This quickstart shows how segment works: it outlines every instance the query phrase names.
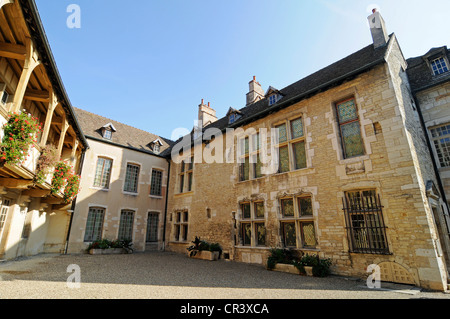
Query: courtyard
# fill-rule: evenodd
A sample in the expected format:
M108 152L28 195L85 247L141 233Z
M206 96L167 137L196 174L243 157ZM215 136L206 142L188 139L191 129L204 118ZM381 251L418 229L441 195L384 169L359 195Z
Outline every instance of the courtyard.
M300 299L449 299L449 294L421 290L415 287L383 283L380 290L367 289L365 280L335 276L324 278L315 278L270 271L261 266L221 260L213 262L190 259L185 255L167 252L149 252L126 255L42 255L26 258L20 258L14 261L0 262L0 299L176 299L180 300L223 299L264 299L277 300ZM80 283L79 287L74 287L72 280L75 268L79 269Z

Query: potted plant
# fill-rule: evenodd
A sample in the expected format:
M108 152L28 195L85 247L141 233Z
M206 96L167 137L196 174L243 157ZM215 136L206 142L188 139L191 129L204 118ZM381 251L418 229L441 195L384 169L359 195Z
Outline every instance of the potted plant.
M101 255L122 254L128 254L133 253L132 243L131 240L119 240L111 241L107 239L103 239L101 240L97 240L90 244L86 250L89 254L94 255Z
M50 143L43 148L37 164L35 177L33 181L35 185L38 184L42 184L45 182L47 175L51 173L52 168L54 167L58 160L57 150L55 146Z
M199 237L195 237L195 239L192 243L192 245L187 248L188 252L188 256L191 258L206 260L213 261L220 259L221 253L222 253L222 249L218 243L213 243L211 244L205 241L200 239Z
M270 254L267 261L267 269L270 270L295 274L300 274L300 272L295 265L298 258L295 251L288 249L281 249L273 248L270 250Z
M41 127L38 121L38 119L25 112L18 113L9 113L7 117L7 123L3 126L4 132L4 136L0 146L0 165L8 164L13 165L17 165L22 163L27 159L29 150L36 142L36 135L41 131Z
M330 268L332 264L331 259L322 259L318 257L320 256L314 255L308 255L308 254L299 259L301 260L294 265L299 269L300 272L309 276L320 277L324 277L328 276L331 272L330 273Z

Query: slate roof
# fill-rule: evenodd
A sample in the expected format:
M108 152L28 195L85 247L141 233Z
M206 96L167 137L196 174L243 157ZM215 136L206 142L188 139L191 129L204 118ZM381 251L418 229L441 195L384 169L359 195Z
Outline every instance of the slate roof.
M215 128L224 132L226 128L237 128L297 103L302 100L329 89L368 71L378 65L385 63L386 52L390 45L395 39L395 35L391 33L388 45L375 49L373 44L366 47L292 84L283 89L279 90L284 97L270 107L268 97L239 110L241 114L241 118L232 124L229 124L228 117L226 116L207 126L203 129ZM182 142L180 138L176 143Z
M433 48L427 53L425 55L413 58L407 60L408 65L407 72L409 79L412 91L417 92L423 90L450 80L450 72L445 73L437 76L434 76L426 60L432 60L445 54L450 62L450 50L446 46L442 46L444 47Z
M147 153L158 156L164 157L174 142L159 136L107 118L78 108L74 108L79 122L86 137L87 138L118 146L127 148L138 151ZM110 140L104 139L101 132L102 127L107 124L112 124L116 130L112 135L112 139ZM161 150L160 154L153 153L149 145L152 142L159 139L164 145L159 149Z

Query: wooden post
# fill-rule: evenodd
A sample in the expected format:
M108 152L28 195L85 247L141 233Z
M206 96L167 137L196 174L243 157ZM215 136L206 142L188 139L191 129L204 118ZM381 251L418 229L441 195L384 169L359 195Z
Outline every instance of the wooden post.
M31 38L26 38L26 46L27 52L23 70L14 96L12 110L14 112L19 112L25 95L25 94L30 77L35 68L40 64L40 62L37 57L33 42Z
M57 98L52 88L50 88L49 93L50 101L48 107L46 118L40 144L41 147L45 147L47 142L50 129L54 112L58 104Z
M76 152L78 148L79 144L79 142L76 136L75 135L74 139L72 151L71 156L71 164L75 171L76 159Z
M69 124L66 118L66 116L64 112L63 114L63 120L62 124L61 133L58 146L57 153L58 151L57 155L59 158L61 157L64 144L65 136L67 131L69 127Z

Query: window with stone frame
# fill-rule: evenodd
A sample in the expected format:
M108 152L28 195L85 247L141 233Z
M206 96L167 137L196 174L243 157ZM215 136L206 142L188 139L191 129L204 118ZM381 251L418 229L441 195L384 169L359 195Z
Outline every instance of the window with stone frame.
M313 213L312 200L312 196L305 196L292 197L288 197L280 199L280 227L283 245L288 248L308 249L313 249L317 247L318 243L316 238L315 225L315 219Z
M432 128L430 130L433 142L438 159L441 167L450 167L450 123Z
M162 185L163 171L155 169L152 170L152 175L150 189L150 195L155 196L162 196Z
M1 239L3 232L5 228L7 218L11 204L11 199L1 198L0 211L0 239Z
M361 156L365 154L365 150L362 136L361 131L361 127L356 102L354 98L352 98L340 102L336 104L337 115L338 119L339 128L341 139L343 153L344 159L351 158Z
M193 156L187 160L183 160L180 165L179 184L179 193L190 192L193 190L193 176L194 162L194 158Z
M368 254L389 254L389 250L386 233L386 228L384 221L380 197L375 190L360 190L356 191L350 191L346 192L343 201L344 209L343 207L347 228L347 232L349 243L350 252Z
M95 170L94 187L96 187L101 188L106 190L109 189L111 174L113 160L107 158L99 157L97 161L96 172Z
M267 245L266 233L265 216L265 212L264 201L256 201L252 202L244 202L240 204L241 214L241 220L240 224L241 230L241 244L244 246L250 246L254 247L261 246L263 247Z
M188 237L189 221L189 215L188 211L179 211L174 214L175 215L173 221L173 228L174 232L173 237L174 241L179 242L186 242Z
M449 68L446 59L442 56L440 57L430 61L430 64L434 75L436 76L440 75L449 71Z
M250 142L249 138L250 137L240 138L239 143L238 149L239 155L239 181L248 181L250 178Z
M295 119L286 121L284 123L276 125L275 127L278 131L278 139L279 173L283 173L295 170L303 169L307 167L306 150L306 141L304 131L303 118L301 117Z
M120 221L118 235L118 239L121 240L133 240L133 235L134 215L134 211L128 210L122 210L121 213L120 217Z
M105 215L105 208L91 207L90 206L88 214L85 231L84 242L93 242L102 239L102 235L104 219Z
M128 163L130 164L127 164L125 180L124 186L124 190L125 192L134 193L138 193L139 176L140 172L140 167L139 165Z

